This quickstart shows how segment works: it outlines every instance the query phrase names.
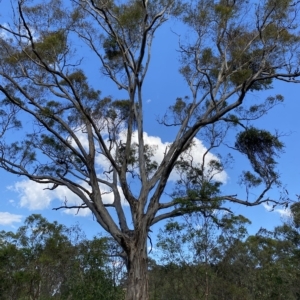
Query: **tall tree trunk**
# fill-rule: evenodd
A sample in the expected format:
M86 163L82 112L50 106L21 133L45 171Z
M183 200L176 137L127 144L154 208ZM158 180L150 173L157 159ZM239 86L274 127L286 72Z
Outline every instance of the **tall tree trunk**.
M149 300L148 289L148 266L147 243L147 234L146 237L141 238L137 239L135 243L132 246L128 254L128 258L127 267L128 274L126 294L126 300Z

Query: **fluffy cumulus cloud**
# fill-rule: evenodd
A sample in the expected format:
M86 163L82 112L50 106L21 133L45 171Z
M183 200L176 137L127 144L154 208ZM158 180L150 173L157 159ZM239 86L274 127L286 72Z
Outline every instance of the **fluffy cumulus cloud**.
M28 208L30 210L40 210L44 209L49 208L53 200L59 200L64 204L68 206L78 206L82 204L82 202L80 198L66 187L59 186L54 190L49 190L50 185L37 183L29 180L24 180L17 182L13 185L8 187L11 191L17 192L20 200L18 204L22 207ZM108 204L113 202L113 195L109 189L105 186L101 186L103 202ZM70 214L75 214L81 216L85 216L91 213L89 209L79 209L75 208L73 209L68 209L64 210L65 213ZM124 198L121 188L119 190L123 204L126 205L127 203ZM88 188L87 183L82 183L87 190Z
M48 185L37 184L37 183L27 180L24 180L17 182L13 185L8 187L8 189L17 193L18 193L20 201L19 203L21 207L25 207L29 209L30 210L36 210L43 209L48 207L51 201L51 198L50 191L45 189Z
M273 209L273 205L267 204L268 203L263 203L264 208L269 212L273 212L278 213L281 217L286 218L292 217L291 216L291 210L288 208L284 209L286 208L278 208L274 207Z
M146 133L144 133L144 138L145 144L147 144L155 147L157 149L154 153L153 160L159 163L163 160L165 154L169 147L170 147L171 143L167 142L163 142L160 137L154 136L150 136ZM192 147L189 152L182 155L184 159L192 159L194 165L202 164L203 156L207 150L207 149L199 139L194 138ZM226 183L227 179L227 175L225 171L215 175L213 179ZM205 163L206 167L210 160L220 160L216 156L211 153L208 153L205 158ZM169 179L171 181L175 181L179 179L179 175L173 170ZM138 142L136 133L133 138L133 142Z
M61 200L63 204L65 201L68 206L80 205L82 202L74 193L65 187L59 187L54 190L46 189L50 187L48 184L42 184L38 183L28 180L24 180L17 182L13 185L8 187L11 191L17 192L20 200L18 204L22 207L28 208L30 210L40 210L45 209L50 207L51 201L55 200ZM78 215L86 215L90 213L88 209L81 209L78 213ZM76 213L77 209L73 209L69 211L67 209L66 212Z
M165 154L169 147L170 147L171 143L167 141L163 142L161 138L157 136L149 136L145 131L144 136L144 140L145 144L152 146L154 150L152 160L157 162L159 164L163 159ZM207 149L199 139L195 138L193 140L193 146L189 149L188 153L183 154L182 157L185 159L192 159L194 165L202 164L203 160L203 155L206 153ZM98 155L96 158L96 163L100 170L105 171L110 169L110 163L107 158L102 155ZM77 137L81 144L85 149L88 149L88 144L87 135L81 129L76 132ZM226 172L222 172L215 175L214 179L221 182L226 183L228 177ZM219 160L216 156L211 153L207 153L205 159L205 165L207 166L210 160ZM174 170L170 176L169 181L175 181L179 179L179 175ZM126 142L126 130L120 134L120 141ZM138 139L137 132L133 132L132 143L138 143ZM71 141L72 145L76 147L75 141ZM111 151L112 156L114 156L114 148ZM108 136L106 140L108 145L108 143Z
M23 216L22 215L12 214L8 212L0 212L0 225L12 225L14 223L20 223L22 219Z
M37 183L27 180L22 180L9 187L9 189L17 193L19 197L19 206L28 208L30 210L40 210L49 208L53 200L59 200L66 203L69 206L81 205L82 203L78 196L65 187L58 187L54 190L49 190L50 185ZM150 136L146 133L144 133L145 144L151 145L155 149L153 158L152 159L158 163L160 163L171 144L168 142L163 142L160 137ZM189 153L183 155L187 159L193 157L193 164L201 164L202 162L203 156L207 149L200 140L195 138L193 147L189 151ZM113 194L106 185L100 185L103 195L103 199L105 203L113 203ZM109 170L109 162L100 155L96 160L98 167L103 170ZM90 214L89 209L72 209L70 210L65 210L65 213L76 214L83 216ZM86 149L88 146L86 136L82 131L78 131L77 136ZM215 175L215 179L225 183L227 179L227 174L224 172ZM206 155L205 165L211 160L219 160L216 156L210 153ZM172 171L169 181L175 181L180 178L176 171ZM124 205L128 204L124 199L124 197L120 187L118 188ZM81 183L87 190L90 188L85 181ZM137 134L134 134L132 143L137 142ZM120 139L125 140L126 136L124 134Z

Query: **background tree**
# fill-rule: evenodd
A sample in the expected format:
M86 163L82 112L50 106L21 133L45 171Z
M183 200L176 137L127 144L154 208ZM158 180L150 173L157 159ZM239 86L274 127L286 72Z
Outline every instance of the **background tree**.
M194 213L180 222L168 222L163 231L159 234L157 246L158 254L158 264L153 266L150 270L150 281L151 299L231 299L244 297L246 289L238 282L241 281L249 282L246 274L256 266L248 266L246 262L248 257L244 250L243 244L247 236L246 224L250 221L242 216L233 216L231 215L219 216L218 224L210 218ZM217 219L217 213L213 216Z
M218 224L200 213L187 216L177 222L170 221L160 233L154 254L148 264L150 278L149 285L150 299L258 299L299 299L299 255L297 239L298 233L297 216L300 205L294 204L291 209L292 217L272 231L261 229L256 235L248 236L247 231L248 220L242 216L225 215L218 220ZM2 231L0 235L0 299L124 299L123 280L122 276L116 277L114 267L121 268L120 260L115 260L117 245L108 238L94 238L88 241L77 226L68 228L55 222L50 223L39 215L32 215L25 220L25 225L20 227L16 233Z
M248 235L247 228L249 220L242 216L226 215L220 219L218 225L210 220L206 230L201 229L196 221L192 222L187 218L178 222L169 222L159 236L155 254L156 261L152 261L149 267L150 279L150 299L267 299L299 299L299 266L297 237L298 233L297 216L299 209L298 202L291 207L292 216L280 226L276 227L273 231L268 231L262 228L254 235ZM206 220L198 215L198 219ZM204 246L209 244L208 249ZM203 241L205 231L206 237Z
M249 1L208 1L182 2L170 0L135 0L123 2L87 0L70 1L52 0L34 3L26 0L13 1L11 19L1 17L0 56L0 91L2 95L1 122L0 164L3 169L55 189L59 186L67 187L82 200L82 205L76 205L78 209L90 209L98 222L117 242L124 250L120 254L127 263L128 276L127 299L148 299L147 260L147 238L150 227L162 220L186 214L194 210L204 213L217 209L228 210L227 201L252 207L267 201L277 204L285 203L288 199L267 199L266 192L280 183L276 168L276 157L283 146L278 136L253 127L251 120L256 120L284 98L279 94L264 101L247 101L247 94L269 88L275 80L298 82L299 66L298 2L283 0L260 0L254 4ZM178 98L161 119L161 124L176 127L177 133L160 163L153 160L155 149L144 142L143 86L150 62L152 40L157 29L169 19L174 17L189 30L190 38L180 43L181 57L181 72L190 87L190 97L186 99ZM249 189L255 187L260 190L257 197L244 199L222 193L221 183L216 181L216 174L222 172L225 166L220 159L194 166L189 153L196 135L208 142L208 151L220 146L227 132L234 124L241 130L233 147L249 159L255 173L244 171L241 182ZM82 42L89 46L93 55L93 69L98 62L104 74L126 93L125 101L101 96L98 87L92 87L81 63L83 55L76 46ZM171 173L176 167L182 178L169 201L162 198ZM25 117L27 126L20 134L21 139L12 140L11 130L21 127ZM130 207L130 217L125 217L122 195ZM113 194L113 203L105 203L104 196L108 191ZM106 162L105 166L99 166L99 160Z
M51 223L39 215L31 215L25 220L25 224L18 229L16 233L2 231L0 238L0 299L96 299L123 299L123 290L113 280L109 254L108 242L107 238L96 238L88 241L78 227L68 228L55 222Z

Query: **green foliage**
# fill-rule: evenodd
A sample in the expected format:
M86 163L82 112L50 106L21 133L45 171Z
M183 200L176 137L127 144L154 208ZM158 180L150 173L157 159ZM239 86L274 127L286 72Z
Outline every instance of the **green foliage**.
M128 170L131 174L134 177L139 175L137 171L139 162L138 157L138 144L134 142L131 146L129 154L125 155L125 147L123 144L118 150L118 162L121 166L125 159L128 165ZM146 170L149 177L157 168L158 164L153 158L157 148L158 147L146 144L144 146L144 155Z
M206 65L206 64L210 64L213 60L213 56L212 49L210 48L205 48L202 53L201 62Z
M89 110L92 106L94 109L95 103L96 101L100 101L100 91L92 89L89 84L86 76L83 71L84 70L78 69L71 73L66 76L67 78L60 81L60 84L64 86L71 87L78 93L77 97L80 97L80 101L84 102L86 109ZM78 98L77 101L79 100Z
M300 204L299 202L295 202L297 203L292 204L290 208L291 210L293 221L293 225L297 230L300 229Z
M129 31L135 31L136 29L136 25L142 21L144 16L145 16L145 10L142 3L139 1L135 0L131 0L128 4L125 4L115 8L116 12L118 13L119 17L120 26L124 28Z
M269 132L265 130L261 130L251 127L246 130L238 134L236 140L235 146L237 150L246 155L250 161L253 168L255 172L259 174L264 180L269 181L276 179L277 175L274 170L274 167L276 163L275 158L278 154L283 148L283 143L279 141L278 137L273 135ZM245 174L249 179L254 179L250 176L250 172Z
M220 197L222 183L214 179L215 174L217 174L223 171L223 165L219 160L213 159L208 162L205 166L200 165L193 165L193 163L187 160L182 159L177 162L176 169L180 177L173 192L172 196L179 210L185 213L202 212L203 214L210 215L214 210L219 208L222 203L222 197Z
M218 209L222 203L222 199L219 195L221 183L219 182L210 182L204 181L199 189L195 188L191 189L186 189L184 197L176 197L176 192L174 195L177 206L185 213L202 212L205 214L209 214L213 212L214 209Z
M300 233L295 220L300 207L296 202L292 207L292 219L271 231L262 229L255 235L248 235L247 227L250 222L247 218L229 214L221 217L220 228L208 218L199 218L195 216L187 218L182 222L176 222L172 221L167 224L158 237L159 261L151 263L150 272L150 299L181 299L186 300L203 298L208 299L256 299L269 300L274 299L291 300L298 299L300 294L299 284L300 272L299 259Z
M170 106L169 109L171 112L173 116L174 122L177 125L181 124L187 114L188 114L190 106L188 103L188 97L182 98L178 97L180 98L177 98L174 104L175 105ZM187 72L189 72L186 70L181 70L182 73Z
M262 183L262 179L260 177L256 176L250 172L245 170L241 176L241 183L246 184L247 188L257 187Z
M246 217L227 214L221 217L218 225L209 218L203 218L199 214L188 217L182 222L172 220L160 231L156 248L159 254L157 261L149 260L150 288L150 299L196 300L206 295L206 299L256 299L269 300L273 299L290 300L298 299L300 292L299 288L300 268L299 262L300 233L298 223L299 202L291 206L292 218L272 231L261 230L255 235L249 236L246 227L250 222ZM113 279L113 272L107 256L110 241L106 238L96 238L87 241L78 227L68 228L55 222L51 223L39 215L31 215L25 221L24 225L19 228L16 233L0 231L0 291L1 299L91 299L124 299L123 291Z
M113 275L111 270L108 265L108 260L105 252L107 251L108 247L107 239L103 238L102 239L94 238L93 240L81 242L78 246L78 257L71 268L68 280L62 288L62 299L66 299L66 298L90 300L95 299L109 299L107 300L123 299L123 293L121 288L117 286L117 283L113 281Z
M46 35L41 38L41 41L36 43L35 45L36 51L42 55L46 58L47 58L50 63L54 63L53 57L57 57L59 54L63 54L67 49L67 40L65 32L61 30L61 31L52 32L48 32Z
M228 20L228 19L233 17L233 15L234 11L233 6L228 5L226 2L227 1L220 1L219 3L215 5L215 11L216 13L221 19Z
M127 121L129 120L132 107L132 104L130 100L117 100L112 102L112 108L110 109L108 117L114 120L118 117L122 120Z
M43 36L36 42L34 43L34 47L26 47L21 51L17 51L5 57L6 62L13 65L21 62L39 61L41 60L45 62L50 64L55 63L59 60L59 55L65 54L63 53L67 51L67 39L66 35L64 31L60 30L55 32L48 32Z
M86 84L87 77L85 75L82 70L78 70L68 75L67 78L71 83L82 84ZM67 85L67 83L64 79L60 84Z
M103 46L106 56L107 59L111 61L114 60L116 60L122 56L122 53L117 42L115 38L111 37L109 37L104 41Z
M27 218L24 225L19 228L16 233L1 231L0 236L0 299L7 299L87 299L122 299L122 290L116 284L113 279L108 257L106 253L108 249L107 238L95 238L91 241L86 240L78 227L68 228L55 222L51 223L39 215L34 214Z

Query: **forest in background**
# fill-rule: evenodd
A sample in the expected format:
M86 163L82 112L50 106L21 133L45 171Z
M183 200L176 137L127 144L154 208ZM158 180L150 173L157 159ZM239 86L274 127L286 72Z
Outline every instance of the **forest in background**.
M149 292L151 300L238 299L300 299L300 203L294 203L291 207L291 216L283 220L282 224L270 232L262 228L254 235L249 235L247 231L251 222L245 216L228 214L216 219L193 213L183 218L169 221L157 236L155 246L150 243L148 264L149 276ZM26 219L24 223L15 233L0 231L0 300L85 299L106 299L116 300L125 298L126 277L125 262L116 255L119 251L118 246L111 238L102 236L95 237L91 240L86 238L78 225L67 227L56 222L50 223L40 215L34 214Z

